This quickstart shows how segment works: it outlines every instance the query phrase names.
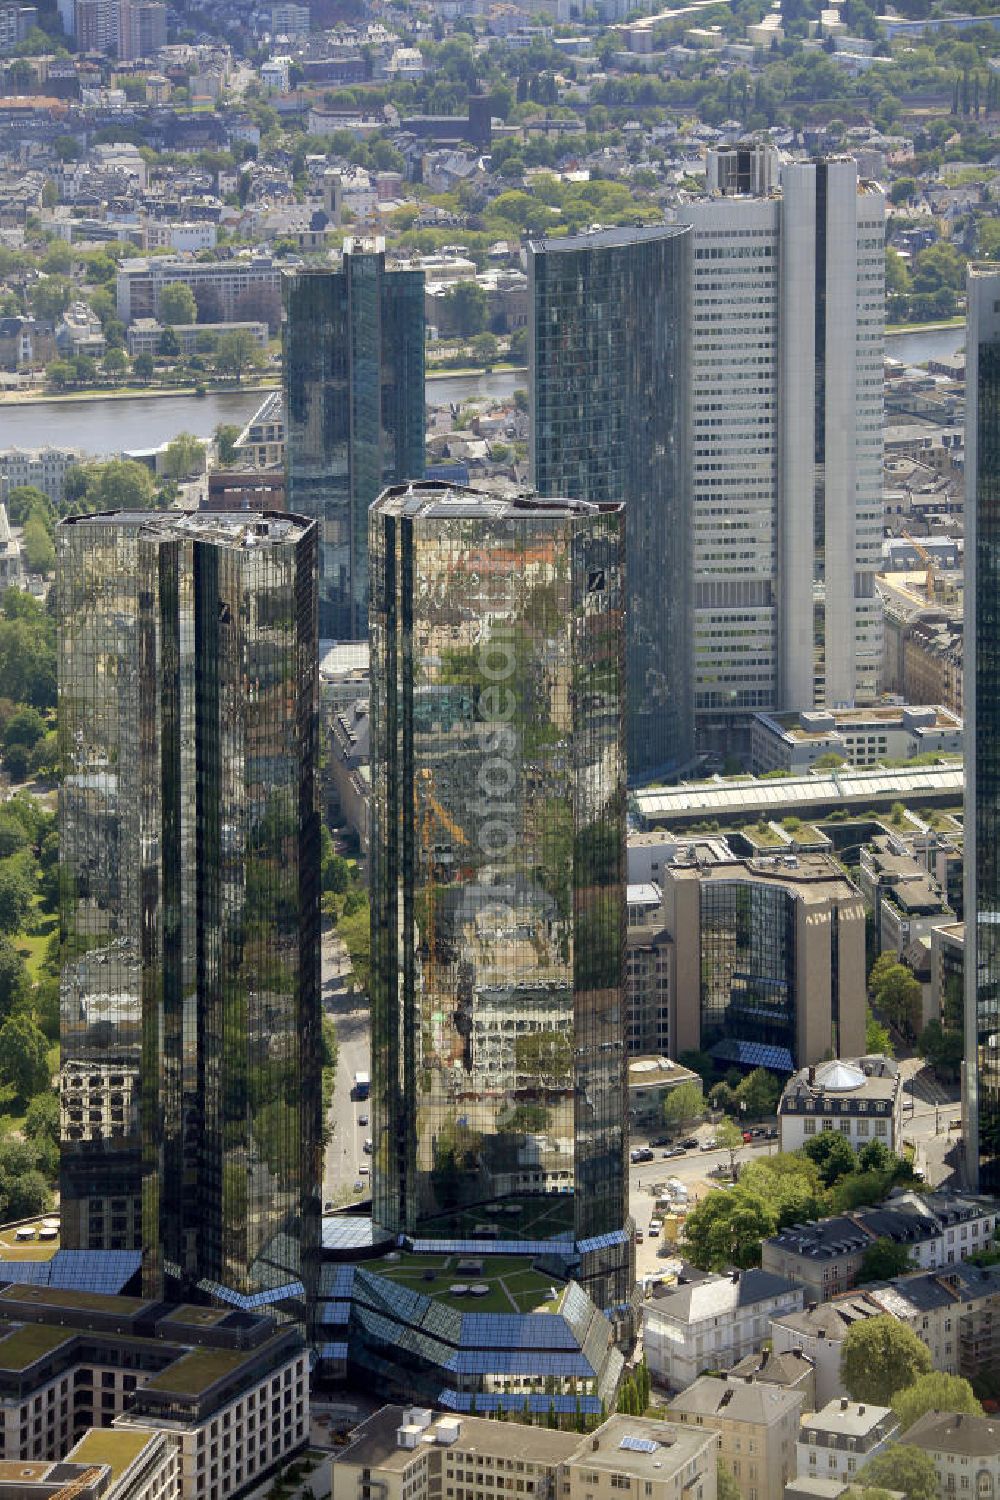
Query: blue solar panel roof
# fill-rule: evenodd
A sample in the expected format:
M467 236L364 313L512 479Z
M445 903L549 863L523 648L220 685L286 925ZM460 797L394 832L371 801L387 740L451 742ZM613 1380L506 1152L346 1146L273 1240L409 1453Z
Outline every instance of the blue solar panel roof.
M739 1040L734 1038L723 1038L710 1049L710 1055L716 1060L725 1060L752 1067L762 1066L774 1071L789 1073L794 1070L794 1063L789 1049L777 1046Z
M84 1290L108 1294L118 1294L124 1289L141 1268L141 1254L137 1251L60 1250L51 1259L44 1261L0 1261L0 1282L41 1285L62 1289Z
M545 1414L552 1408L557 1414L573 1413L578 1409L587 1415L600 1413L601 1403L598 1397L590 1395L559 1395L508 1393L468 1393L445 1388L437 1394L437 1404L445 1409L470 1413L474 1402L476 1413L490 1412L501 1406L509 1412L523 1411L526 1404L531 1415Z
M415 1239L407 1243L414 1253L432 1254L495 1255L518 1256L572 1254L575 1249L571 1239L562 1238L549 1240L515 1240L481 1239L462 1240L448 1239Z
M297 1280L280 1287L270 1288L258 1293L247 1296L219 1283L205 1279L197 1283L200 1289L244 1311L250 1311L285 1300L291 1300L303 1298L305 1294L303 1284Z

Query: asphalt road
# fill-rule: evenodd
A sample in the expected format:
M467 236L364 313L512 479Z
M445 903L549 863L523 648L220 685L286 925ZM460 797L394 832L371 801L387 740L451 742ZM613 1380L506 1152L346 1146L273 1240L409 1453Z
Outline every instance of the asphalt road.
M371 1073L370 1021L367 997L350 994L347 981L350 971L350 963L345 947L334 930L324 933L322 948L323 981L322 994L324 1013L335 1021L338 1044L338 1062L333 1099L328 1119L332 1131L325 1155L323 1197L324 1207L331 1203L339 1207L346 1201L366 1195L370 1181L358 1168L370 1166L370 1158L363 1151L365 1138L371 1136L370 1102L357 1102L351 1098L354 1075L359 1072ZM364 1193L356 1193L353 1186L358 1181L364 1182ZM369 1125L359 1125L360 1116L368 1116Z

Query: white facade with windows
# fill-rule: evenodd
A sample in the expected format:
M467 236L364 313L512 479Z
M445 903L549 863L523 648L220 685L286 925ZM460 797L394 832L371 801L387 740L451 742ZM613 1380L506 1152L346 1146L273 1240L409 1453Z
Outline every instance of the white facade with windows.
M860 180L852 158L782 164L780 193L773 190L777 154L757 146L726 152L728 193L683 206L676 217L692 229L690 449L693 520L695 708L702 730L738 726L759 710L872 703L878 693L882 643L881 609L873 583L880 561L882 518L882 367L884 348L884 194L877 185ZM710 157L709 183L722 180Z
M878 1453L899 1436L899 1424L891 1408L854 1403L845 1398L831 1401L818 1412L809 1414L803 1419L796 1447L798 1477L810 1476L852 1483L856 1474Z
M850 1060L837 1059L798 1071L787 1083L778 1106L781 1151L797 1151L814 1135L832 1130L844 1135L856 1151L875 1140L897 1153L901 1148L903 1126L902 1105L903 1099L902 1080L896 1061L879 1055Z

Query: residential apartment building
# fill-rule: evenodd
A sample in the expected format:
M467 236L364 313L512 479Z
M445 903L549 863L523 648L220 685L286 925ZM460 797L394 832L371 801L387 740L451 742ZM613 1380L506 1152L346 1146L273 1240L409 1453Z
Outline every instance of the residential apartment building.
M267 256L255 256L210 262L164 257L127 259L119 264L116 281L116 302L118 318L128 326L138 318L160 318L160 293L167 284L180 283L192 290L201 319L229 324L245 319L266 321L271 329L276 329L280 320L280 267Z
M1000 1492L1000 1425L995 1416L980 1416L930 1410L901 1435L906 1445L921 1450L931 1459L937 1472L940 1500L961 1500L962 1496L983 1500Z
M762 1243L762 1267L799 1281L819 1301L854 1288L865 1250L881 1237L908 1248L914 1265L926 1270L944 1270L977 1251L990 1246L999 1215L994 1202L941 1190L927 1194L901 1193L890 1198L884 1205L837 1217L786 1227Z
M26 40L29 32L37 23L38 10L36 6L22 5L18 3L0 5L0 55L8 55L22 42Z
M75 1442L74 1461L100 1463L110 1448L138 1457L152 1434L163 1432L178 1457L180 1500L231 1500L258 1487L308 1443L309 1361L300 1333L270 1317L231 1309L216 1309L17 1284L0 1291L0 1411L3 1417L0 1457L7 1462L61 1459ZM94 1426L123 1433L119 1441L106 1433L83 1436Z
M853 1060L834 1060L799 1070L785 1085L778 1107L781 1152L798 1151L809 1138L825 1131L839 1131L857 1151L871 1141L879 1141L894 1153L902 1150L903 1106L902 1078L895 1060L882 1056L869 1055Z
M65 477L69 468L80 463L81 454L75 450L52 448L25 450L13 448L0 451L0 482L4 482L8 492L23 486L31 486L40 490L56 504L62 502Z
M726 748L734 730L746 734L754 711L872 703L878 693L882 649L880 607L874 589L882 532L882 366L884 342L884 194L847 158L779 164L772 148L751 144L709 154L710 197L679 209L677 219L691 229L691 472L693 516L694 700L701 743Z
M803 1419L796 1447L797 1474L802 1477L808 1476L850 1482L876 1454L882 1451L899 1436L899 1424L891 1408L854 1403L844 1397L833 1401Z
M319 821L314 788L318 709L314 525L288 515L168 513L82 515L62 521L57 531L60 744L65 772L60 793L60 871L64 939L61 978L61 1243L75 1249L143 1250L143 1287L150 1296L196 1289L246 1307L261 1295L301 1317L319 1238L320 1186Z
M693 750L692 664L686 394L689 365L684 309L689 270L689 233L684 227L662 226L611 230L533 242L528 244L530 453L532 483L540 494L606 503L625 502L628 536L626 673L629 685L626 732L628 771L632 780L648 779L658 770L685 765Z
M265 396L260 406L247 423L234 444L238 461L247 467L270 468L283 465L285 453L284 401L281 391L272 391Z
M672 1056L701 1047L723 1064L762 1064L780 1071L818 1063L831 1051L858 1055L864 1046L864 908L859 893L830 857L821 854L781 855L751 859L704 858L685 849L659 872L664 896L664 924L672 940L669 992L672 1000L670 1035Z
M85 1433L63 1458L30 1462L0 1459L0 1487L5 1495L17 1495L18 1500L46 1500L69 1493L77 1500L181 1500L179 1453L166 1433L138 1428L127 1434L110 1429L94 1428Z
M682 1393L669 1399L665 1408L669 1421L718 1433L720 1460L734 1475L743 1500L771 1500L783 1494L784 1485L796 1472L796 1440L804 1406L804 1392L756 1382L732 1383L713 1376L702 1376Z
M964 915L970 952L964 969L966 1064L963 1074L966 1165L970 1180L984 1192L1000 1191L1000 1033L995 1022L1000 1004L1000 864L995 856L1000 840L1000 620L995 606L1000 586L1000 272L994 267L970 267L967 282L966 384L965 633L972 646L972 666L966 686L965 887Z
M121 14L118 56L123 60L152 59L159 50L167 44L167 6L159 0L121 0Z
M758 1349L770 1335L770 1318L802 1309L804 1294L799 1284L757 1269L709 1277L667 1289L643 1304L643 1349L653 1380L671 1390L684 1390L705 1368L726 1369Z
M386 1500L486 1500L505 1490L535 1500L586 1500L616 1500L624 1489L643 1494L649 1500L674 1500L679 1492L695 1500L716 1500L716 1436L712 1431L693 1431L669 1422L614 1415L589 1435L549 1430L513 1422L499 1423L472 1416L444 1416L421 1407L386 1406L360 1425L347 1446L334 1455L331 1465L331 1500L355 1500L369 1487Z

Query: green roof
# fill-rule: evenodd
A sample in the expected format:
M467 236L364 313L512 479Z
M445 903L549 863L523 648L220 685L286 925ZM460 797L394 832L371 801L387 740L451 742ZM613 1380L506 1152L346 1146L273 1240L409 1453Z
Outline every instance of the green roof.
M15 1328L5 1337L0 1338L0 1369L21 1371L58 1347L76 1337L75 1330L64 1328L54 1328L44 1324L23 1324Z
M48 1287L13 1284L0 1293L0 1314L16 1317L16 1311L12 1310L8 1312L2 1307L5 1302L32 1304L48 1309L57 1310L63 1308L96 1313L108 1313L124 1316L136 1316L143 1308L155 1305L141 1298Z
M127 1429L106 1428L89 1430L67 1455L64 1461L90 1465L107 1464L112 1470L113 1479L125 1472L156 1435L149 1430L137 1431Z
M216 1383L241 1367L256 1351L208 1349L196 1349L182 1356L165 1369L144 1384L143 1389L175 1393L182 1396L199 1396Z

